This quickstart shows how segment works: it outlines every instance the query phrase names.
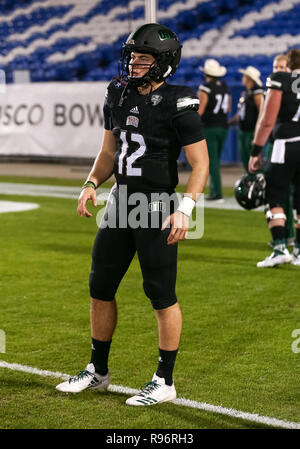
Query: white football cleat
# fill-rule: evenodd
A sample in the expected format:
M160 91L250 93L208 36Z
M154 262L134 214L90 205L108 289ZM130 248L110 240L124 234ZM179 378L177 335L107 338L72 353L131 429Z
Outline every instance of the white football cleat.
M161 378L154 374L151 382L149 382L143 386L140 392L136 395L126 400L126 405L139 406L145 406L154 405L158 403L170 401L176 399L176 392L175 388L174 383L170 386L165 384L165 379Z
M289 263L292 261L292 256L289 252L287 248L280 250L274 250L274 252L268 257L262 261L261 261L257 263L257 267L273 267L280 264Z
M86 389L105 390L108 388L110 381L110 377L109 372L104 376L98 375L95 371L94 365L91 363L87 365L86 369L82 371L75 376L60 384L56 386L56 389L62 392L69 393L78 393Z
M291 264L300 266L300 248L297 246L296 246L293 251L292 256Z

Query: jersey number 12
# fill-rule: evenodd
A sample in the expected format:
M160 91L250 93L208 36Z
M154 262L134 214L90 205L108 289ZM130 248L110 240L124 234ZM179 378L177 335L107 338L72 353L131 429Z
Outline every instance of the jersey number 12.
M132 167L133 163L145 153L146 149L146 145L144 139L142 135L135 133L131 133L131 141L135 142L139 144L139 146L136 151L134 151L131 155L126 157L125 176L142 176L142 168ZM124 158L127 154L128 149L129 145L126 136L126 131L121 131L120 136L122 143L121 154L120 152L118 163L118 171L120 175L124 174L123 171L123 162Z

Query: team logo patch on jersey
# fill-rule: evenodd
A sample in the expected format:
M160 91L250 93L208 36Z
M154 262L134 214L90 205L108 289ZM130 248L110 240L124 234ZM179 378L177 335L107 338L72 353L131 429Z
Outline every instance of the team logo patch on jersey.
M120 78L117 77L113 79L113 83L116 88L123 88L126 84L126 82L125 81L120 79Z
M151 96L151 104L154 106L158 105L161 101L162 100L162 96L155 94Z
M199 104L199 99L198 99L191 97L182 97L184 98L179 98L177 101L177 110L180 111L187 109L193 109L198 110Z
M128 116L126 121L126 125L129 126L133 126L137 128L138 128L139 122L139 118L134 116Z

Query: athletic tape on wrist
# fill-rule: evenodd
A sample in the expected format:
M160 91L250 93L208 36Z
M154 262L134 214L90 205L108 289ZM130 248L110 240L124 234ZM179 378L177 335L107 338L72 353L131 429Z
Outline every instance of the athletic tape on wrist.
M194 200L191 198L187 196L184 196L180 202L179 206L177 210L188 216L190 216L195 205L196 204Z

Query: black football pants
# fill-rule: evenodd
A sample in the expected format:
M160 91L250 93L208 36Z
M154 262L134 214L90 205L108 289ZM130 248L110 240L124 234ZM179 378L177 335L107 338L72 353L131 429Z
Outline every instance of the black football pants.
M90 297L105 301L113 301L119 285L127 270L136 252L138 256L143 278L143 286L146 296L150 299L154 309L162 309L171 306L177 302L175 290L177 267L177 244L171 245L167 245L167 239L170 232L170 227L161 232L160 227L156 228L141 228L133 229L129 227L123 228L100 227L96 236L92 253L92 264L90 276Z

